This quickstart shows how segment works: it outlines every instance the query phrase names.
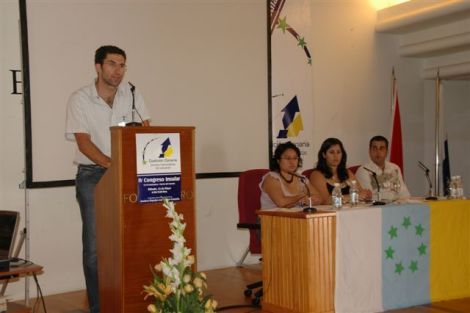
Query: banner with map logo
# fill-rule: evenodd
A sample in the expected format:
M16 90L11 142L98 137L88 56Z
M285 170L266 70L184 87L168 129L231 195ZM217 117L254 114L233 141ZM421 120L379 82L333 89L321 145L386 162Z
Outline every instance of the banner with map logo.
M136 151L138 194L138 202L141 203L162 201L165 198L174 201L181 200L181 167L180 144L180 138L178 133L149 133L145 134L136 134Z
M310 34L311 23L310 18L310 0L270 0L271 65L272 93L272 108L271 113L273 150L279 144L290 140L299 147L306 168L311 168L316 160L312 146L313 136L313 114L312 91L313 87L312 68L312 56L309 49L311 43Z

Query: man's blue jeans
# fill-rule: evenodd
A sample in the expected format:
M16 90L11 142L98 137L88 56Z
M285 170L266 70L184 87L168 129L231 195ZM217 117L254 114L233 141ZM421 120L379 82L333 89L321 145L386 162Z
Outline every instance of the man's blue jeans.
M97 262L96 237L95 207L94 203L95 187L98 182L107 169L97 165L79 165L76 178L76 197L80 207L82 222L83 265L90 311L90 313L99 313L99 298Z

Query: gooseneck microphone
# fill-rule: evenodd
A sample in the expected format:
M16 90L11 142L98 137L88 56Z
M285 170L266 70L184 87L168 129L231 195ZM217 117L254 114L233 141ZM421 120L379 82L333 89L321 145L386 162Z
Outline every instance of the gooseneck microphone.
M130 82L127 83L130 85L130 89L132 96L132 103L131 122L127 123L126 122L126 126L142 126L143 121L141 116L139 112L136 110L135 103L135 85L134 85ZM135 122L135 113L137 113L141 121L142 122Z
M377 174L376 172L371 170L366 167L362 167L366 170L371 173L377 186L377 200L375 201L373 201L372 205L385 205L386 203L382 201L380 201L380 185L377 178Z
M427 179L429 187L428 193L428 197L424 198L427 200L437 200L437 198L434 194L433 190L433 186L430 178L429 175L430 169L425 166L422 162L418 161L418 165L425 173L425 175Z
M312 213L317 212L317 209L314 207L312 205L311 193L307 183L306 184L305 177L300 175L299 175L295 173L291 173L292 175L297 177L304 185L306 187L308 199L309 199L309 204L307 207L303 207L303 212L308 213Z

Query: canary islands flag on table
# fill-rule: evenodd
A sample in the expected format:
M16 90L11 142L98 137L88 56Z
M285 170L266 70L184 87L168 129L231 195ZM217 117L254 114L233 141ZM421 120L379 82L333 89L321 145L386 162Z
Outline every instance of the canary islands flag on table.
M335 294L335 312L379 312L433 302L470 296L470 201L446 201L427 204L394 205L337 211L336 287Z

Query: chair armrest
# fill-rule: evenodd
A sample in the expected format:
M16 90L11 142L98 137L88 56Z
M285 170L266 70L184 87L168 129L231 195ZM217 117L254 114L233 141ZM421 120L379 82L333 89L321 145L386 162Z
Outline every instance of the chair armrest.
M262 226L258 223L238 223L237 226L237 228L250 229L260 229L260 226Z

